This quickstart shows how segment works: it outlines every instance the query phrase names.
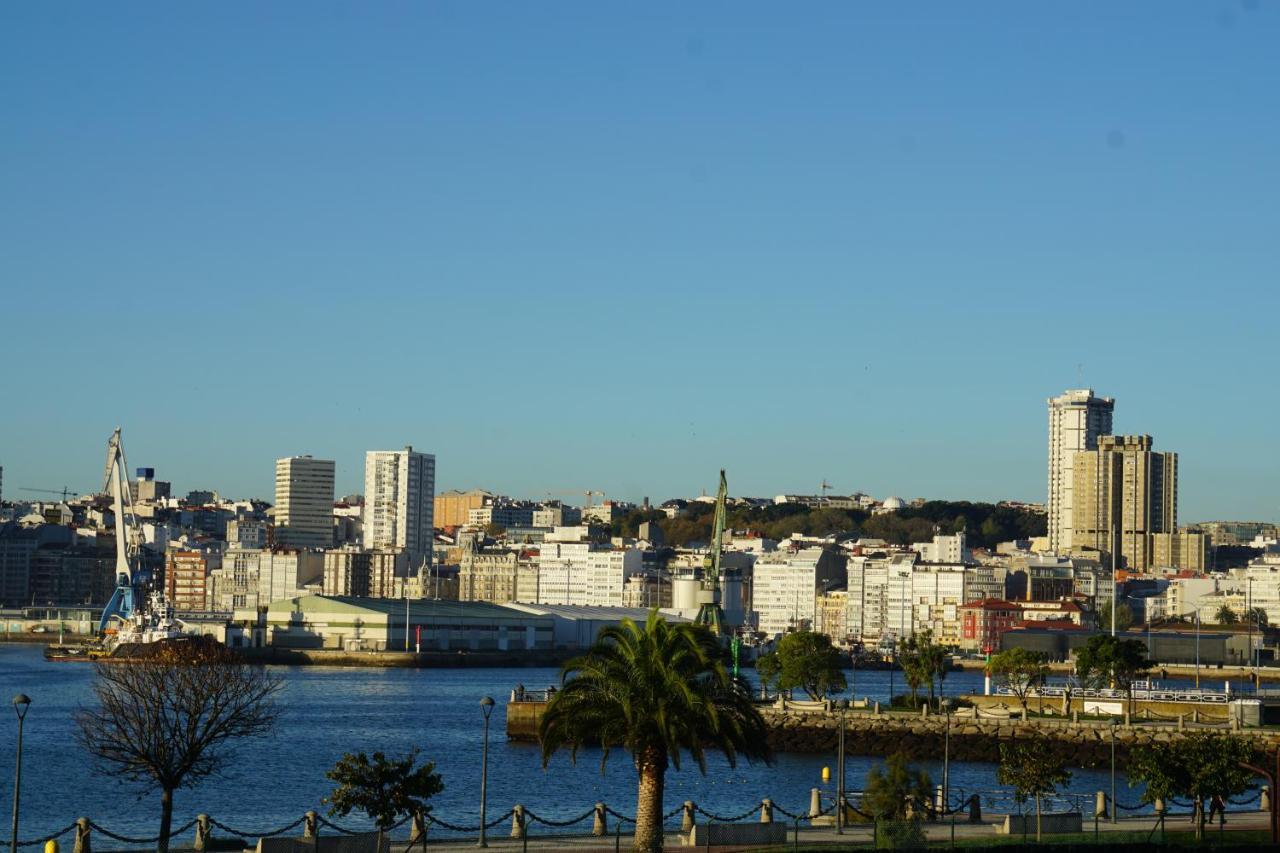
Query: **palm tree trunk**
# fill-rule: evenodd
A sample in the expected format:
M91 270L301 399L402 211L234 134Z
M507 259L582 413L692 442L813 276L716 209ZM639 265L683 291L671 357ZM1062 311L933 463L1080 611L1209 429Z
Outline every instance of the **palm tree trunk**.
M1042 837L1041 817L1042 811L1042 801L1041 797L1038 793L1036 796L1036 824L1037 828L1036 839L1037 843L1041 843Z
M633 850L639 853L655 853L663 850L664 838L662 822L664 784L667 765L667 756L661 748L651 747L642 752L637 760L639 779L635 832Z
M173 793L172 789L164 788L162 792L161 802L162 806L161 824L155 853L168 853L171 828L173 802L172 801Z

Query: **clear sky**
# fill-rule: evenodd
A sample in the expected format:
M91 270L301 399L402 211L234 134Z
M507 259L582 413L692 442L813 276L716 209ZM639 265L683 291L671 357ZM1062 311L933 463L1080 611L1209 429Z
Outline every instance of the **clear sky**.
M270 497L274 458L305 453L337 460L339 492L360 490L364 450L414 446L437 454L439 488L479 486L525 496L589 488L632 499L712 491L724 466L734 493L814 492L824 477L839 491L955 498L1044 500L1048 396L1085 385L1117 398L1115 430L1148 433L1181 456L1181 518L1280 519L1276 329L1280 224L1280 2L691 3L308 3L7 3L0 6L0 450L6 497L23 487L99 487L107 436L120 423L131 465L151 465L181 493L196 487Z

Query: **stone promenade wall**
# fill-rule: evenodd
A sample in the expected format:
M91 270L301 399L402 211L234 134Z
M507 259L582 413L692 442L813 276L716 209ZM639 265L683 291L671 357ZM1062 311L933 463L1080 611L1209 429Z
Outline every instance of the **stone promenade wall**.
M1030 739L1046 739L1055 744L1062 758L1073 767L1097 767L1110 764L1110 727L1101 723L1054 721L978 720L953 717L950 722L950 756L961 761L999 761L999 744ZM940 759L943 754L947 723L946 717L848 712L845 724L846 753L881 757L900 751L914 759ZM762 711L771 730L770 741L775 751L801 753L835 753L838 745L839 716L834 713L799 713L766 709ZM1117 757L1127 756L1134 747L1173 740L1183 735L1174 726L1148 726L1116 727ZM1239 733L1256 740L1261 750L1274 751L1280 747L1280 734L1244 730Z
M1029 721L953 718L950 722L950 755L954 760L995 762L999 760L999 744L1031 739L1049 739L1067 764L1077 767L1109 767L1111 742L1110 727L1104 723L1086 722L1074 723L1064 720ZM884 756L900 751L913 759L942 759L947 726L946 716L849 711L845 719L846 753L855 755ZM776 752L834 754L838 748L839 718L837 713L788 711L766 708L761 710L770 731L770 744ZM1186 734L1173 726L1136 725L1116 727L1116 757L1124 759L1133 748L1176 739ZM507 708L507 735L512 740L536 741L537 721L545 704L540 702L508 703ZM1280 733L1244 729L1238 733L1254 739L1262 751L1273 752L1280 748Z

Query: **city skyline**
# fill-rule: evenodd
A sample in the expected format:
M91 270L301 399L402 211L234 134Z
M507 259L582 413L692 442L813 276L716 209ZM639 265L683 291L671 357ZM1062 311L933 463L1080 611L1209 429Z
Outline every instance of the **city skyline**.
M908 500L918 498L948 500L967 500L992 503L1003 500L1011 500L1051 504L1047 489L1043 495L999 494L988 492L945 494L859 487L843 488L838 482L831 484L831 494L848 494L863 492L882 499L891 495ZM552 498L572 504L582 503L587 488L576 494L574 488L531 490L522 491L518 488L506 488L490 483L451 483L432 476L440 484L434 487L435 494L453 490L467 490L479 488L518 499L540 500ZM291 457L314 457L321 462L334 463L333 488L335 500L345 495L365 493L367 481L369 458L380 452L363 449L360 453L359 477L346 470L342 458L335 459L318 453L294 453ZM131 468L144 467L154 469L156 479L174 484L173 494L178 496L195 489L216 490L225 497L238 499L257 498L272 500L273 492L269 487L264 491L234 491L221 488L216 484L193 484L188 487L165 468L154 464L149 458L143 465L130 462ZM645 490L640 493L621 494L607 489L596 490L600 499L614 499L638 503L645 497L656 503L669 498L694 496L706 492L704 488L682 491ZM1179 524L1228 519L1271 521L1275 516L1196 512L1184 508L1197 505L1195 501L1187 502L1188 493L1184 491L1179 499L1183 507L1179 516ZM828 482L828 478L822 478L818 484L798 483L798 488L752 490L745 487L731 489L732 494L739 496L770 497L780 494L819 494L819 486ZM1068 389L1049 401L1049 448L1041 463L1048 457L1052 476L1054 439L1054 402L1074 392L1084 391L1110 397L1097 389ZM39 492L23 492L1 459L0 470L7 470L5 499L40 500ZM1109 430L1108 434L1142 433L1140 428L1129 429L1123 417L1124 400L1116 398L1114 405L1121 410L1119 425ZM278 496L279 482L278 466L289 460L287 456L273 462L274 492ZM1160 445L1158 434L1154 439L1158 451L1180 453L1175 449ZM761 482L760 477L742 477L749 482ZM73 492L86 493L68 484ZM1186 476L1180 472L1179 480ZM1108 425L1111 416L1108 410ZM431 456L440 456L426 451Z
M271 460L303 453L338 461L338 492L359 492L361 453L410 443L438 456L440 489L478 486L534 498L549 490L598 490L629 499L713 491L723 466L736 493L813 492L824 479L843 492L1045 501L1044 398L1080 386L1117 398L1116 430L1150 435L1180 456L1182 517L1280 518L1273 357L1265 350L1280 303L1274 195L1280 117L1268 108L1280 63L1280 9L1140 1L1120 7L882 7L816 2L803 12L747 2L723 9L668 7L423 5L344 10L285 1L267 7L11 6L3 10L12 131L0 138L6 192L0 272L13 294L0 324L0 459L9 496L21 487L95 489L102 437L122 424L135 460L180 485L269 497Z

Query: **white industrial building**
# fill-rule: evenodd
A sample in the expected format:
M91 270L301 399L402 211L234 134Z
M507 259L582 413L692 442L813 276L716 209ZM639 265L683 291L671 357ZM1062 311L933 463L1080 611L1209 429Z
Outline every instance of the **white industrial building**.
M586 648L593 644L601 629L618 625L627 618L643 626L651 611L642 608L608 607L569 605L552 605L517 603L509 603L502 606L512 610L551 619L553 627L553 645L557 648ZM686 622L691 620L668 609L659 611L668 622Z

